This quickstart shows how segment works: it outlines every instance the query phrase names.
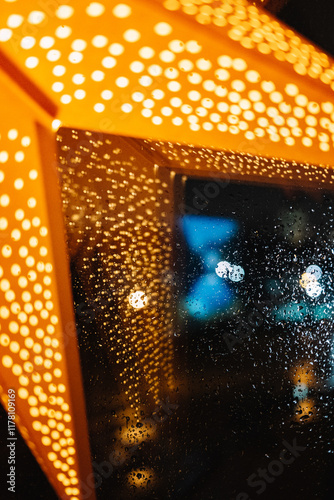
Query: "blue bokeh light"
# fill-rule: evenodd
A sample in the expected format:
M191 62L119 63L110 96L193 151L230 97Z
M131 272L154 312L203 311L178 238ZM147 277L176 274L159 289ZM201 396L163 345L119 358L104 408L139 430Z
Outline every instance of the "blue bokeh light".
M221 281L219 277L214 273L211 273L200 276L193 286L185 301L185 307L189 314L199 319L207 319L215 315L216 311L225 310L232 305L233 299L233 295L231 290L228 285Z
M193 251L200 253L208 247L212 248L221 246L228 242L232 237L236 235L239 227L239 225L237 221L230 219L218 217L211 217L196 215L187 215L182 218L182 229L187 242Z
M206 253L203 252L202 256L203 264L205 268L208 272L212 272L216 269L217 264L221 259L221 255L218 251L213 249L214 250L208 250L204 252Z
M219 217L210 217L199 215L186 215L181 220L181 226L186 240L192 252L200 256L204 266L205 274L200 275L192 285L184 302L184 307L188 314L200 320L210 318L219 312L224 312L233 305L234 294L229 285L221 280L215 272L216 265L221 260L222 256L220 250L225 245L237 234L239 227L239 223L231 219Z

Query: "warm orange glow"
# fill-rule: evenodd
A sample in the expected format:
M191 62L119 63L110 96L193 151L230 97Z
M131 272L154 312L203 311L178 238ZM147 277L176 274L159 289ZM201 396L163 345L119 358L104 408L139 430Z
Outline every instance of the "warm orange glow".
M137 418L140 403L138 374L143 375L155 402L160 400L162 379L172 384L172 337L171 314L166 306L171 302L170 283L165 283L171 260L172 181L176 171L209 173L288 182L332 184L334 133L334 61L262 9L244 0L223 0L218 9L212 0L141 0L107 1L72 0L69 6L43 0L24 2L2 1L0 16L0 100L2 119L0 126L0 288L1 304L0 363L2 403L6 406L6 390L12 386L17 392L17 426L61 498L81 499L80 488L73 485L90 472L88 443L70 289L54 153L53 130L62 146L59 169L65 185L73 188L63 203L69 222L70 252L75 256L83 240L86 224L115 209L115 217L104 221L104 234L97 226L95 236L102 249L123 258L122 268L104 258L103 267L111 282L123 290L118 327L124 336L120 358L133 360L133 375L126 365L120 371L126 395ZM89 142L93 129L103 137L95 148L110 148L98 161L82 144L73 154L64 154L82 133ZM94 163L90 189L107 199L107 208L87 204L87 190L79 175ZM314 384L313 367L303 364L293 373L294 384ZM155 478L152 471L139 470L129 473L129 485L147 486ZM142 435L132 436L126 431L120 440L144 439ZM120 135L136 137L137 141L121 139ZM103 191L101 177L111 189ZM117 215L124 221L115 228ZM89 262L82 265L89 276ZM69 378L69 358L73 376Z
M26 76L36 82L51 102L55 102L59 109L55 130L60 125L126 135L176 141L210 147L250 152L263 146L265 156L272 156L304 162L331 164L333 151L334 109L332 102L334 83L333 61L325 54L266 12L244 0L224 0L219 8L210 0L182 2L178 0L109 2L72 1L70 6L36 0L19 5L3 2L0 20L0 48Z
M306 398L301 401L299 401L295 408L295 411L294 420L301 424L304 423L308 423L310 422L316 417L317 413L317 408L314 400L310 398Z
M63 496L70 477L75 479L89 472L88 436L82 436L84 425L78 428L73 410L73 404L79 404L84 412L75 340L64 336L64 327L72 316L71 298L62 226L60 198L57 187L57 179L54 164L55 144L35 121L50 124L42 109L37 115L28 103L22 100L14 86L8 87L1 72L0 79L0 102L2 117L0 136L0 173L1 189L0 250L2 255L0 269L0 315L1 321L0 344L0 369L1 399L6 409L8 389L14 389L16 394L16 424L59 496ZM67 355L71 355L71 367L74 360L79 377L77 381L70 380L67 362ZM81 498L79 489L72 487L67 495L72 498ZM39 147L43 140L45 151ZM65 272L65 278L61 276L62 268Z
M156 476L153 470L145 467L143 467L136 469L132 470L128 475L128 486L134 489L144 490L145 491L149 490L154 483Z
M95 316L99 331L104 334L110 349L116 353L118 368L125 396L136 415L136 421L140 420L140 407L143 383L147 385L152 404L157 404L163 397L164 384L172 388L173 326L170 304L172 299L171 284L165 278L171 267L172 172L157 166L136 141L109 135L61 128L57 136L59 151L59 170L63 185L62 193L70 250L74 259L78 255L80 280L85 284L85 292L92 304L96 303ZM99 247L100 287L92 286L96 278L94 251ZM108 303L106 290L116 303L119 314L115 315Z
M314 367L309 362L305 361L306 362L301 362L291 370L291 375L294 385L304 385L310 387L316 382L314 371Z

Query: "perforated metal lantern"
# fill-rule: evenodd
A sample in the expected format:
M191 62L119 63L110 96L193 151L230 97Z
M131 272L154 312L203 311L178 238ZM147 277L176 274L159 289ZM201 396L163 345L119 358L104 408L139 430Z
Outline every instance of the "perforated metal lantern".
M259 178L332 185L334 122L334 65L329 57L260 8L244 0L224 0L220 2L165 0L106 2L39 0L0 1L0 101L2 118L0 128L0 213L1 375L2 402L6 408L8 388L17 390L17 426L60 497L74 499L94 497L93 488L84 488L91 473L86 420L78 355L55 154L55 133L60 125L76 133L59 132L58 140L66 147L58 154L63 183L76 188L62 199L71 221L68 232L73 252L78 251L86 228L69 201L71 194L77 194L85 211L85 183L74 178L94 162L91 189L100 194L104 192L98 179L103 178L108 184L108 202L123 221L118 227L108 224L113 236L118 239L112 250L125 258L124 269L105 260L105 268L115 282L124 270L123 318L119 325L124 334L124 353L142 356L133 367L150 382L154 401L160 396L160 370L169 381L172 362L171 331L169 314L170 286L167 278L171 262L170 233L173 204L171 184L175 173ZM151 304L150 316L133 318L132 294L144 293L139 311ZM134 408L138 403L137 386L124 370L125 388L131 395ZM129 259L132 238L141 237L137 263ZM92 145L88 148L76 142L80 134ZM97 230L95 243L109 244ZM152 280L146 290L139 287L144 277ZM105 215L111 207L89 207ZM93 132L101 135L99 145L94 144ZM134 196L129 187L140 186Z

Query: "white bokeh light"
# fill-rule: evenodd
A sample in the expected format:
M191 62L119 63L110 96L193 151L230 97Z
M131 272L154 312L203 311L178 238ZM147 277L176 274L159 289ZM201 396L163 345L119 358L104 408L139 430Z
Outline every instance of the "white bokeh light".
M234 265L232 265L232 269L229 272L229 279L234 282L238 282L243 280L245 273L244 269L240 266Z
M232 269L232 267L230 263L226 261L219 261L215 269L216 274L221 278L227 278L229 273Z
M323 289L316 280L315 282L311 282L307 285L305 290L308 296L309 296L312 298L316 298L320 296L323 291Z
M135 291L137 292L132 292L129 296L129 302L131 306L135 309L140 309L144 308L147 304L148 303L148 299L146 295L143 291Z
M321 268L317 265L311 265L307 267L306 272L307 273L313 276L314 276L315 279L318 280L320 279L323 273L322 272Z

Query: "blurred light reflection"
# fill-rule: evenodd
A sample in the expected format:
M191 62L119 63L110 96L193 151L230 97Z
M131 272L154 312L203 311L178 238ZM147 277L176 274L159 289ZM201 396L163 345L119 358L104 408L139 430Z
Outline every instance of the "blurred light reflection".
M231 306L233 299L232 293L229 287L216 276L217 275L212 273L206 275L200 276L193 286L193 287L185 300L185 305L186 309L190 315L194 316L198 319L207 319L213 316L218 310L226 310Z

